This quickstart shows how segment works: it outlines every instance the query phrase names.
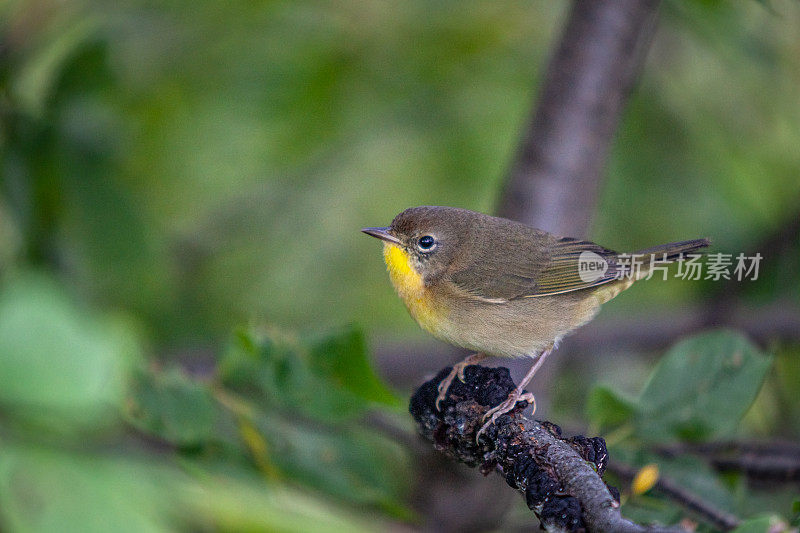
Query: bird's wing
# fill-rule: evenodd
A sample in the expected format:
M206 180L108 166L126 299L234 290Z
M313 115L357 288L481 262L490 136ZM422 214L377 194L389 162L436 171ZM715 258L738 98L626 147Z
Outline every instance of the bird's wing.
M539 231L511 241L499 247L496 243L475 243L480 253L475 254L475 260L450 273L449 279L461 290L478 298L489 301L504 301L516 298L544 296L579 290L603 284L618 279L617 253L591 242L569 238L562 238ZM592 277L587 271L581 276L579 259L584 252L591 252L608 265L604 273L596 272Z

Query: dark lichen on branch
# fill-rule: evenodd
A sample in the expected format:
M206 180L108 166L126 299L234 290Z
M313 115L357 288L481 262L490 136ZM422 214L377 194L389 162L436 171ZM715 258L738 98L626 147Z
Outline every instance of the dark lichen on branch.
M619 512L619 492L604 483L601 477L609 460L604 440L600 437L588 438L583 436L563 437L559 427L549 422L536 422L522 415L527 402L519 402L514 410L500 417L476 442L475 434L482 425L483 414L490 408L504 400L515 386L507 369L468 366L465 373L465 381L454 380L438 411L435 406L438 383L448 375L450 368L443 369L435 378L423 384L412 396L409 409L421 435L432 442L437 450L458 461L473 467L478 466L485 475L495 470L502 474L509 485L523 493L528 506L538 517L543 528L556 531L674 531L680 530L641 526L622 518Z

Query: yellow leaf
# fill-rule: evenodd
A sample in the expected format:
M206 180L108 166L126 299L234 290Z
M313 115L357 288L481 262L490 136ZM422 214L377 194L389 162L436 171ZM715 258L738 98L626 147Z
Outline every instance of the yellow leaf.
M656 483L659 477L659 469L657 465L651 463L641 468L635 476L632 482L631 489L633 494L638 495L643 494L650 490Z
M267 478L275 479L278 475L277 471L270 461L267 444L260 432L248 421L242 418L239 422L240 435L251 452L258 467Z

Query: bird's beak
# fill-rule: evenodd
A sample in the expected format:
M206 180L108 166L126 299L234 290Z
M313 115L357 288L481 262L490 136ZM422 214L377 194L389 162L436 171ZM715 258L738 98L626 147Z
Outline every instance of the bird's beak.
M389 233L390 227L368 227L361 230L364 233L382 240L395 244L400 244L400 240L396 237Z

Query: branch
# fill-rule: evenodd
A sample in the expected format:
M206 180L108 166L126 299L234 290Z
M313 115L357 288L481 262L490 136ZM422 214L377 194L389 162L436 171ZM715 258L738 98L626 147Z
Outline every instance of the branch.
M730 531L739 526L740 521L737 517L718 508L682 487L666 476L660 475L653 489L679 504L688 510L693 512L714 526L724 531ZM637 472L637 468L613 460L609 467L610 470L625 479L632 480Z
M604 439L580 437L563 438L558 427L547 422L538 422L525 418L521 413L528 403L520 402L515 410L500 418L482 436L479 444L475 442L475 434L482 424L482 417L489 407L501 402L515 386L506 368L491 368L471 366L466 369L466 382L454 381L439 411L434 407L438 385L451 369L446 367L433 379L423 384L411 398L410 411L422 435L433 442L438 450L453 458L470 466L480 465L481 471L487 474L496 469L502 472L508 484L524 493L527 503L547 531L594 531L637 532L684 531L680 529L641 526L623 518L619 511L618 492L606 486L601 477L608 459Z
M499 215L552 232L577 237L585 235L592 215L606 158L621 114L650 44L657 17L658 0L594 0L574 2L555 54L550 61L536 112L523 139L499 205Z
M785 441L763 442L733 442L685 443L659 447L656 451L668 457L690 453L703 457L718 471L736 471L744 473L750 480L773 483L777 482L790 483L800 481L800 444Z

